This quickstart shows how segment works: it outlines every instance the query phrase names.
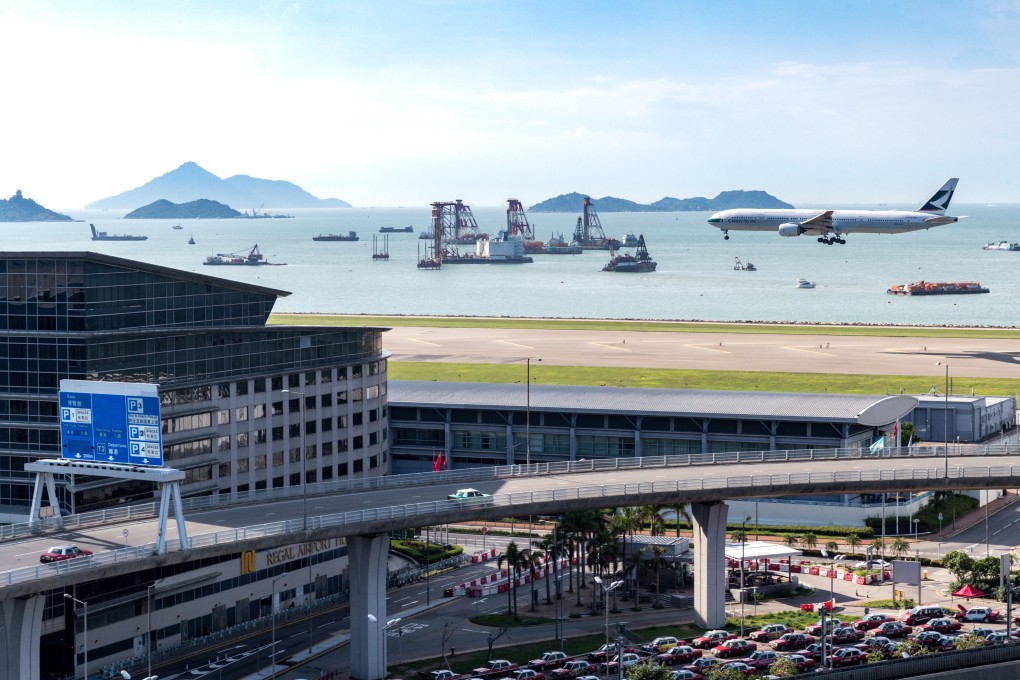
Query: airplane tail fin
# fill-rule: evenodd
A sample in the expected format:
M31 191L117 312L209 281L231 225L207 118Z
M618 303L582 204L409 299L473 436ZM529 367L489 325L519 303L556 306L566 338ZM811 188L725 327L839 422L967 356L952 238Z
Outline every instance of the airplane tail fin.
M951 178L930 198L916 211L919 212L941 215L945 214L955 190L958 182L958 178Z

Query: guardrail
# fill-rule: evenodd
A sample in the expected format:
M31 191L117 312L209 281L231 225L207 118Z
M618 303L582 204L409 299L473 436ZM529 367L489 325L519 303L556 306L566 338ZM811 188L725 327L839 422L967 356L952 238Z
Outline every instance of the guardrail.
M948 451L942 446L885 449L876 454L867 449L826 449L730 452L629 458L593 458L574 461L474 468L315 483L305 486L193 497L182 499L184 511L198 511L250 504L257 504L320 495L455 483L480 482L524 475L550 475L623 469L709 465L736 465L749 463L847 460L882 457L936 458L971 456L1020 455L1020 447L949 444ZM159 501L62 516L63 530L75 529L159 516ZM37 534L41 530L59 529L56 518L49 517L40 521L38 529L33 529L27 522L0 527L0 540Z
M805 485L885 481L941 481L947 479L946 470L941 465L933 468L795 473L670 480L564 488L493 496L485 499L484 507L508 508L507 516L528 514L530 509L513 510L517 507L550 502L597 498L621 499L631 495L726 489L768 488L771 494L783 495L783 487L801 488ZM308 530L341 526L353 527L349 533L359 533L359 526L367 523L408 519L408 525L415 525L414 518L481 506L477 501L443 500L376 508L307 517ZM24 582L70 573L84 572L97 567L144 559L155 555L156 543L149 543L95 554L55 563L0 572L0 588ZM304 518L288 520L189 536L190 549L234 543L257 538L297 533L303 529ZM1019 466L949 467L948 479L1020 478L1020 465ZM614 469L632 469L645 466L629 464L625 458ZM167 550L179 550L179 540L167 540Z

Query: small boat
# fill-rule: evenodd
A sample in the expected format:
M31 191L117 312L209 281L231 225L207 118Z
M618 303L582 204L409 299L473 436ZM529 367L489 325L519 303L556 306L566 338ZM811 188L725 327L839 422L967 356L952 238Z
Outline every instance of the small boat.
M1011 243L1007 241L1002 241L997 243L989 243L981 248L985 250L1008 251L1020 251L1020 243Z
M142 241L147 240L148 237L143 235L130 235L110 234L104 231L98 231L94 225L90 223L90 227L92 234L91 240L96 241Z
M193 236L194 235L190 236L187 243L191 245L193 245L196 243L193 237Z
M178 224L176 224L172 226L173 231L174 230L181 230L183 229L182 225Z
M603 271L608 271L622 273L642 273L655 271L657 264L650 256L647 250L643 236L637 237L636 254L627 254L613 255L613 249L610 247L610 261L603 267Z
M409 226L405 227L380 227L380 233L413 233L414 229L413 226Z
M796 283L796 287L799 288L808 289L815 288L815 283L812 282L804 278L799 278Z
M349 231L347 235L333 234L321 234L312 238L313 241L358 241L359 239L356 231Z
M739 271L758 271L754 264L749 261L743 262L736 256L735 263L733 269Z
M562 255L569 254L571 255L584 253L581 245L568 243L564 238L562 233L558 234L552 234L549 240L545 245L541 252L545 254L551 254Z

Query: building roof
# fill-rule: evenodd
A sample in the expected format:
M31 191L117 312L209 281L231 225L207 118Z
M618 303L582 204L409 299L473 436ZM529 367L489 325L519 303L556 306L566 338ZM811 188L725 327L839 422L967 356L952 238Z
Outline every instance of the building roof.
M858 423L869 426L887 425L908 414L918 404L915 397L903 395L882 396L691 390L585 386L531 385L530 398L525 384L509 384L390 380L388 388L388 402L392 405L410 406L475 408L483 410L520 409L528 407L537 411L575 412L728 418L755 418Z
M731 560L756 561L763 559L781 559L801 555L801 551L776 543L761 541L748 541L744 543L726 543L725 548L725 557Z
M290 296L290 292L194 272L157 265L145 262L88 251L2 251L0 255L0 259L36 259L81 260L157 274L171 278L212 285L223 288L277 297Z

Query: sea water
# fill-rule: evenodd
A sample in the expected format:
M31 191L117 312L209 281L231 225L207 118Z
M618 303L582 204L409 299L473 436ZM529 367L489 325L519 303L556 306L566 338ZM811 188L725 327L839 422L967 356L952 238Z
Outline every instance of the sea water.
M439 270L420 270L415 266L430 241L420 240L417 233L430 227L430 208L295 210L291 219L171 220L129 220L112 211L64 211L84 223L0 223L6 251L87 250L290 292L276 303L275 312L639 319L1010 326L1018 325L1020 252L982 250L986 242L1020 241L1020 204L998 206L954 205L952 214L968 215L957 224L900 235L849 234L846 245L823 245L813 237L782 238L776 233L731 232L729 240L707 223L708 213L604 213L599 216L606 235L643 234L658 271L641 275L601 272L610 255L607 251L587 251L579 255L534 255L534 263L519 265L448 265ZM887 295L889 285L920 281L977 281L991 290L990 294L913 297ZM578 214L528 213L537 239L560 233L570 240ZM218 253L247 254L256 244L269 262L287 266L204 266L205 257ZM504 207L472 209L482 230L493 235L506 226ZM148 241L90 241L89 222L112 234L145 234ZM380 228L409 226L415 231L388 235L389 260L372 260L374 234L377 252L384 248ZM344 233L358 231L359 242L314 242L312 237L321 233ZM758 271L734 271L736 257L753 263ZM815 289L797 289L794 283L802 277L817 283Z

